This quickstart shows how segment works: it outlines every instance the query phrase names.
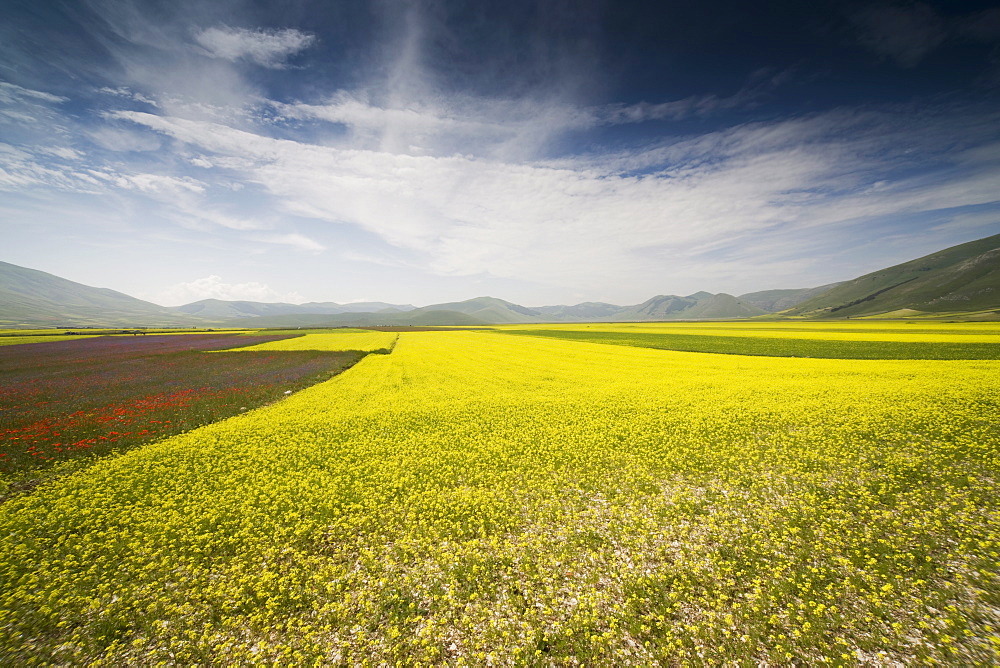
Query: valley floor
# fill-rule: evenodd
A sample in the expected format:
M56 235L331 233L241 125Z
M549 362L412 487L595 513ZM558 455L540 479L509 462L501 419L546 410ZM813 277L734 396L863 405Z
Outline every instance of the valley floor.
M272 405L132 450L0 505L0 632L0 664L396 664L611 665L750 664L997 664L1000 653L1000 362L986 352L1000 344L996 325L815 324L767 325L614 325L399 333L390 354L368 355L346 372ZM709 345L764 346L749 354L719 354L658 349L684 338ZM872 342L918 352L871 360ZM782 341L807 356L772 356Z

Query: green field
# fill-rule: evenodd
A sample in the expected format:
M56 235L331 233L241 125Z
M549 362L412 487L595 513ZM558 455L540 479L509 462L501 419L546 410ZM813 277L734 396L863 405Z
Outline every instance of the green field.
M899 325L888 323L787 323L775 324L734 322L713 324L699 323L584 325L563 325L540 328L524 325L495 328L505 333L524 336L547 337L576 341L681 351L764 356L845 359L1000 359L1000 327L994 323Z
M0 505L0 664L443 665L996 665L1000 657L1000 363L987 353L999 332L995 325L828 323L821 327L796 323L635 325L503 327L495 331L402 332L389 354L368 355L342 374L262 408L133 449ZM649 342L742 348L719 354L665 350ZM206 353L229 364L264 352ZM855 359L874 349L894 352L895 359ZM824 360L845 345L854 353Z

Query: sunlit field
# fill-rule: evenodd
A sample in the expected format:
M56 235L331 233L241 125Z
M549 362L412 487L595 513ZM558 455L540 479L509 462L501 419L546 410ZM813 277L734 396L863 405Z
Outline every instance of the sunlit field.
M852 322L839 321L835 323L800 322L642 323L535 325L513 325L495 328L508 334L549 337L569 340L683 351L772 356L856 359L1000 359L1000 326L996 323L922 323Z
M387 332L391 353L370 355L339 375L277 403L131 450L0 504L0 664L439 665L992 665L1000 661L1000 366L997 325L873 323L511 326L488 332ZM230 365L264 352L205 353ZM683 339L715 352L663 350ZM308 336L264 345L302 345Z
M745 320L740 321L586 323L544 324L542 328L553 331L623 332L782 338L799 338L823 340L936 342L960 341L1000 342L1000 322L962 322L856 321L783 321ZM494 328L502 331L532 329L538 325L501 325Z
M344 351L348 350L370 352L390 352L395 344L397 338L397 334L389 332L358 330L343 332L329 332L313 333L307 332L299 336L250 346L238 349L246 352L269 351L304 351L308 350L323 351Z
M29 335L21 336L5 335L0 337L0 346L16 345L32 343L39 343L54 342L87 338L91 338L96 335L87 336L71 335Z
M0 347L0 501L34 487L46 479L92 462L96 458L114 454L281 399L286 394L326 379L362 358L363 352L321 352L265 353L233 358L235 347L282 340L286 335L195 334L191 335L44 337L30 337L21 344ZM204 355L207 350L222 351L213 356Z

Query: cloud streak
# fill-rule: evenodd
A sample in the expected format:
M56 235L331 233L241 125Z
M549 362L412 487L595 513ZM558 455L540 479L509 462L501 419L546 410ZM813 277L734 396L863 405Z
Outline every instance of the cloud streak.
M209 56L231 61L247 61L264 67L278 69L284 67L290 57L309 47L315 40L315 36L293 29L271 30L251 30L226 26L206 28L195 34L194 39Z
M840 229L857 221L997 202L994 184L1000 173L1000 166L990 153L965 172L943 167L931 177L915 175L903 179L896 173L905 150L893 155L891 146L902 137L886 132L894 116L830 114L803 120L743 126L634 154L629 161L510 162L466 156L414 156L371 150L344 149L271 138L219 125L126 111L117 115L238 166L242 179L264 188L284 211L330 224L350 224L375 234L389 244L421 254L426 270L439 275L468 276L481 274L595 288L612 277L654 272L665 277L691 271L720 249L738 243L750 248L789 229ZM626 168L641 166L646 173L633 175Z

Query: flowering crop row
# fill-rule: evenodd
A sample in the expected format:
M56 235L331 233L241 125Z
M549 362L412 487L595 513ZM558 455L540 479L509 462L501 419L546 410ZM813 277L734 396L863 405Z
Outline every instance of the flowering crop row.
M708 322L569 323L543 326L546 331L565 331L620 334L625 333L661 334L818 340L831 341L870 341L932 343L959 342L1000 344L1000 322L957 323L932 322L914 323L909 322L833 321L747 321ZM505 325L496 329L507 330L538 329L538 325Z
M885 361L775 358L687 353L490 333L402 333L392 355L366 357L349 371L275 405L140 448L0 507L0 663L365 665L370 664L636 665L903 664L995 665L1000 659L1000 363L993 361Z
M60 461L92 457L128 448L215 421L281 398L285 392L313 384L356 362L361 353L260 353L232 358L233 352L204 355L200 350L275 340L273 336L231 336L176 335L163 337L78 339L73 341L30 344L0 348L0 501L25 480L33 484L40 471Z
M326 351L390 352L395 344L398 335L390 332L366 331L354 331L356 332L310 333L297 337L240 348L239 350L251 352L264 351L301 351L305 350Z
M27 335L23 336L0 336L0 346L18 345L36 343L48 343L86 338L91 338L93 337L74 335L70 336L48 335Z
M852 330L826 331L793 323L771 324L760 329L719 325L712 327L645 324L637 325L607 325L517 326L496 328L506 334L548 337L576 341L683 351L786 357L808 357L842 359L1000 359L1000 331L996 327L976 333L954 334L950 330L914 332L903 330L873 331L872 323L865 323L869 327Z

